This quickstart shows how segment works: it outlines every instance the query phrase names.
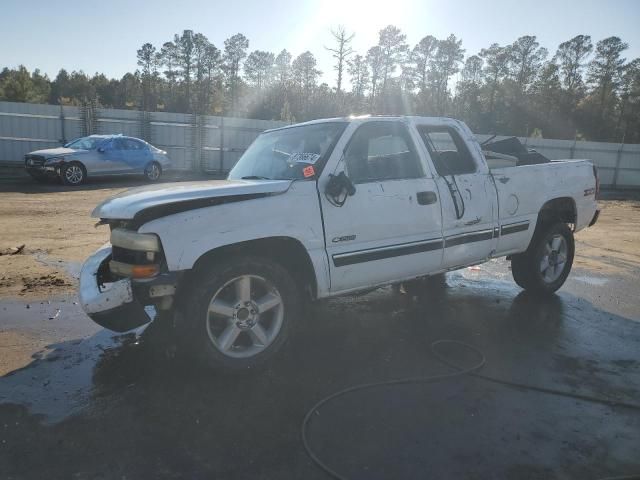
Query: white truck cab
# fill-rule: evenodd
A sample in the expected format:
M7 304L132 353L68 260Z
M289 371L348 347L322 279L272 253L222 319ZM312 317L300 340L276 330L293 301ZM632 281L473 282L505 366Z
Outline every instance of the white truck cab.
M574 251L573 233L597 221L597 172L590 162L582 160L550 161L538 155L534 161L484 150L464 123L450 118L368 116L319 120L263 132L231 170L227 180L169 184L131 190L101 203L92 214L111 227L111 241L88 259L82 270L79 295L84 309L96 322L112 330L125 331L151 321L143 307L150 305L174 318L177 331L205 363L215 368L230 370L250 368L270 358L286 340L290 324L296 321L303 300L329 297L400 282L415 289L430 287L425 278L506 255L511 259L514 279L521 287L541 293L552 293L564 283L571 268Z

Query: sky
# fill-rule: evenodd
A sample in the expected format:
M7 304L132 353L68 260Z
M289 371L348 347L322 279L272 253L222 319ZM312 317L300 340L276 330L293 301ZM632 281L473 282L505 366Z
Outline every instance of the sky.
M327 0L323 1L281 0L172 0L116 0L99 2L94 0L32 1L3 0L0 22L0 67L24 65L31 70L37 68L52 77L62 68L89 73L101 72L110 77L120 77L125 73L136 69L136 50L147 41L158 47L186 28L202 33L221 50L225 39L238 32L243 33L250 41L249 50L259 49L277 53L285 47L295 56L308 49L318 58L318 68L323 71L323 80L333 86L336 80L331 55L324 47L332 45L330 29L340 24L355 35L352 46L359 53L365 54L369 47L377 43L379 30L392 23L407 35L407 42L412 46L427 34L443 39L451 33L462 39L466 57L493 43L508 44L523 35L536 35L539 42L553 54L558 44L578 34L590 34L594 42L612 35L620 36L630 47L625 53L627 59L640 58L640 0L538 0L534 2L495 0Z

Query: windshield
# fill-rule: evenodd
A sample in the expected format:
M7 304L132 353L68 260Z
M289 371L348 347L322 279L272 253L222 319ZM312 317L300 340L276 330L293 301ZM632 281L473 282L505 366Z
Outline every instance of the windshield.
M76 139L66 145L64 147L80 150L92 150L98 148L106 139L103 137L93 137L89 136Z
M304 179L303 170L307 166L322 164L329 156L337 140L346 127L347 122L327 122L315 124L281 129L263 133L255 140L242 156L229 174L228 179L254 178L279 180L284 179Z

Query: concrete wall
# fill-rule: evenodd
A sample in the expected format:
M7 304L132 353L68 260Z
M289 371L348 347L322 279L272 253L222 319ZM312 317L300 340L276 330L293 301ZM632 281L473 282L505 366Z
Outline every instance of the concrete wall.
M24 154L34 150L58 146L77 137L93 133L119 133L145 139L159 148L166 150L178 169L222 173L229 171L240 156L261 131L286 125L284 122L157 112L146 112L88 107L64 107L48 105L0 102L0 163L22 165ZM522 142L552 159L589 159L598 167L602 186L640 188L640 145L529 138L521 138ZM478 135L479 142L487 139L488 135Z

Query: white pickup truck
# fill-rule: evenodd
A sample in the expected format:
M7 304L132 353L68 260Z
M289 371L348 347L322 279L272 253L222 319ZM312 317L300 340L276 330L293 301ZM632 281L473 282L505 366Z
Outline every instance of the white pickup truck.
M151 321L144 307L151 305L172 319L179 334L208 366L225 370L240 370L262 364L282 346L293 323L300 320L302 301L330 297L391 284L403 284L414 289L429 288L428 277L500 257L510 258L515 282L523 288L542 293L554 292L563 284L571 269L574 253L573 233L597 221L597 172L590 162L578 159L528 164L510 155L486 153L463 122L446 118L369 116L319 120L263 132L252 144L231 171L227 180L168 184L130 190L101 203L92 214L111 227L111 240L84 263L80 280L80 299L85 312L96 322L114 331L126 331Z

